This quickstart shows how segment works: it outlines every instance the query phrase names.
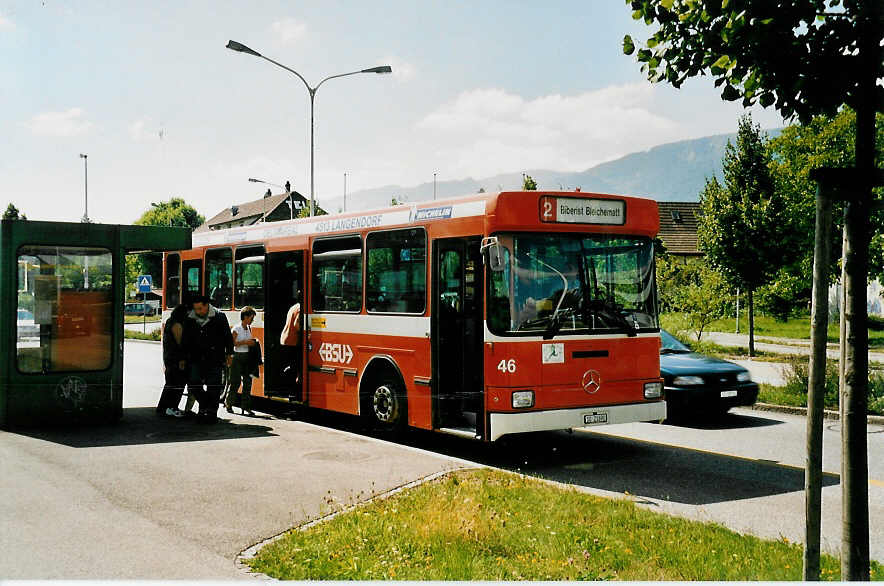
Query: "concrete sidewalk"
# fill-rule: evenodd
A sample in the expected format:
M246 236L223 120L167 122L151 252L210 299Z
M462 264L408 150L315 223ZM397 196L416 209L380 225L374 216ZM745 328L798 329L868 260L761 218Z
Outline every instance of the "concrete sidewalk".
M250 577L236 557L248 547L347 504L362 501L414 481L468 465L456 459L349 432L266 415L247 417L220 412L224 419L216 425L198 424L191 420L157 417L154 406L163 384L159 343L125 342L124 419L115 425L54 427L0 432L0 579L87 579L230 580Z

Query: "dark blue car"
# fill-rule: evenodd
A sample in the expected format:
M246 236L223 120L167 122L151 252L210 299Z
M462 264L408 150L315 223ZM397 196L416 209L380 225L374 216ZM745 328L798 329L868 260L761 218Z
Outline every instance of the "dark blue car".
M661 375L664 380L664 393L667 404L667 412L670 419L699 413L723 415L732 407L754 405L760 388L752 381L749 371L734 363L696 353L665 331L661 330L662 343L661 352Z

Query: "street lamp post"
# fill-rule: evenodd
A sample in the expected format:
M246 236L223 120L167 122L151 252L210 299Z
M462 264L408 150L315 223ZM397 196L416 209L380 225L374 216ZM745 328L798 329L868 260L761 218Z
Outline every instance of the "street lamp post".
M363 73L374 73L379 74L392 73L392 68L388 65L375 67L361 70L329 76L320 81L315 87L311 87L305 79L297 71L268 58L238 42L229 39L226 48L258 57L270 62L296 75L304 84L310 96L310 216L314 217L314 198L315 194L314 187L314 102L316 92L323 83L331 79Z
M280 189L286 189L282 186L277 184L254 178L248 178L248 182L259 183L269 185L276 187ZM290 219L293 219L293 205L290 199L289 203L290 211ZM264 203L264 217L262 217L262 221L266 221L266 200Z
M89 223L90 221L88 217L88 173L87 154L80 153L78 156L84 160L84 185L85 203L84 214L80 222Z

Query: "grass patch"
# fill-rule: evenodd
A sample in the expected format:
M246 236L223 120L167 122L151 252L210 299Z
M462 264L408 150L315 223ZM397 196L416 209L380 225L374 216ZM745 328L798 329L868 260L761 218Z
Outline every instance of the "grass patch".
M156 323L162 321L162 315L142 316L136 316L128 315L124 317L124 323L131 324L152 323Z
M754 322L756 339L760 337L790 338L810 341L810 315L805 315L791 318L783 322L769 316L756 314ZM884 318L869 316L869 348L884 348ZM662 327L673 333L672 329L684 329L687 321L682 314L674 313L660 315ZM727 317L716 320L706 327L704 331L715 332L736 332L736 321L734 317ZM839 322L837 318L828 324L827 337L829 343L839 343ZM740 323L740 332L748 336L748 316L741 312Z
M136 331L127 329L124 328L124 338L129 339L147 340L154 341L159 341L161 338L161 329L156 329L150 332L146 333Z
M261 550L249 563L252 569L280 579L315 580L690 580L802 580L802 548L786 540L770 541L738 534L718 525L690 521L641 509L628 500L609 500L497 470L460 471L385 499L372 502L302 531L295 530ZM840 579L839 561L831 556L822 556L823 579ZM872 579L884 579L880 564L872 562Z
M806 392L802 393L795 393L792 389L761 383L759 386L758 402L775 405L797 407L807 407L807 397Z

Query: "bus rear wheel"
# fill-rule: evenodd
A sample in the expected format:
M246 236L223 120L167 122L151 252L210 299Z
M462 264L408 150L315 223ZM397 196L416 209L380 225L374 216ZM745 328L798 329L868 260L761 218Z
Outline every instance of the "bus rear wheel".
M366 397L366 406L373 423L385 429L400 429L404 427L406 418L406 410L405 395L399 382L394 377L386 376L378 380L371 388L370 394Z

